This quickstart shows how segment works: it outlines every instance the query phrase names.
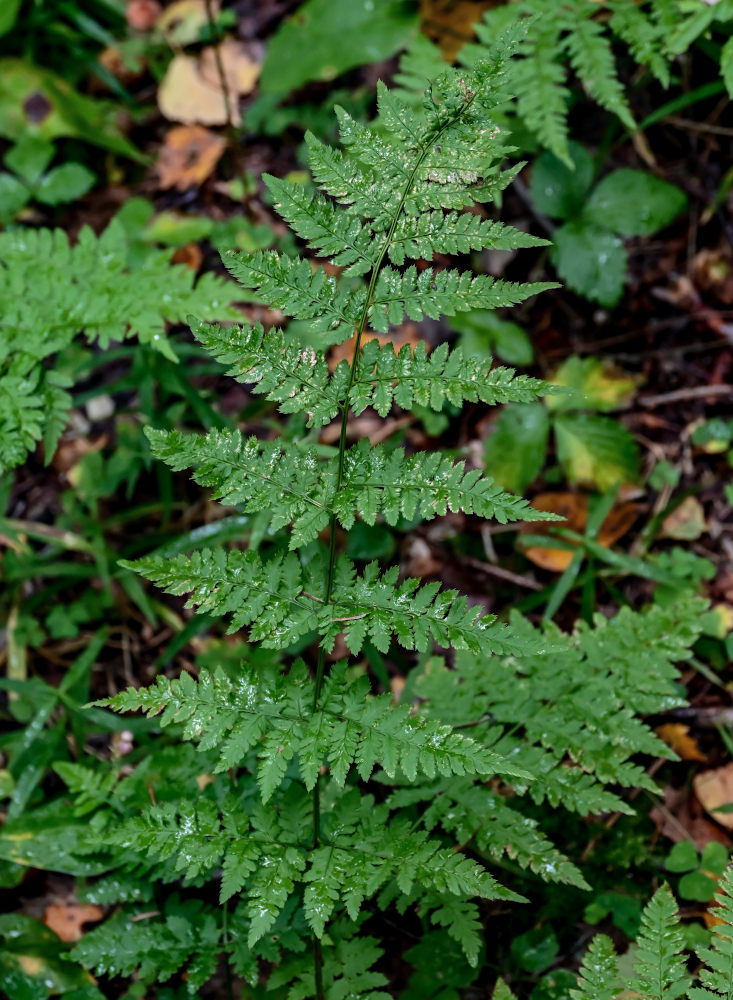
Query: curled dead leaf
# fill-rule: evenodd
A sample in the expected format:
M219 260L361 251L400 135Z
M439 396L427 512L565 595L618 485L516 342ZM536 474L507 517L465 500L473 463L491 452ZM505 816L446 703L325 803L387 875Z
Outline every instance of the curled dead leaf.
M200 125L183 125L172 128L167 132L157 160L156 167L161 188L175 188L182 191L201 184L211 175L226 147L226 140Z
M203 259L203 253L197 243L191 242L176 249L171 259L173 263L178 263L183 264L196 272L200 269Z

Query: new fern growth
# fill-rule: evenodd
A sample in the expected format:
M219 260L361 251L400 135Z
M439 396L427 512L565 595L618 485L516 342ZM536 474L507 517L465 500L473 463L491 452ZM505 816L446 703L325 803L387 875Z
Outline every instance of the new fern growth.
M378 130L338 112L343 148L337 151L308 136L311 170L323 193L313 194L280 179L266 178L280 213L301 238L342 272L278 253L233 254L224 262L252 296L302 323L310 333L308 344L281 330L194 325L194 334L233 374L287 413L303 413L310 431L298 438L265 441L222 430L203 435L150 430L153 452L175 470L187 469L220 500L261 517L263 542L247 549L214 547L171 558L156 552L132 564L142 575L260 645L236 671L225 665L119 693L108 702L118 711L141 710L195 745L203 761L197 769L183 753L179 767L211 776L202 789L163 790L156 804L137 808L135 774L103 781L70 772L64 777L84 795L84 809L96 808L86 848L106 851L110 867L143 879L182 880L185 889L219 878L221 911L187 900L180 917L164 911L143 942L126 915L85 938L75 953L97 971L138 968L145 982L185 967L191 992L208 979L220 954L250 983L269 973L269 989L289 987L288 997L384 997L378 942L357 932L366 917L395 906L447 931L476 965L483 933L475 898L519 900L488 868L504 854L545 878L585 886L582 874L523 810L527 797L582 812L626 808L617 787L648 784L633 753L671 754L638 717L677 703L675 661L686 658L697 631L700 603L600 621L569 636L553 628L541 633L518 615L505 625L455 592L370 564L361 573L340 549L355 520L431 518L456 510L505 522L546 517L451 456L349 440L350 417L370 406L383 416L394 407L532 400L544 385L444 346L397 350L364 336L404 321L520 302L548 285L514 284L424 262L439 253L539 245L543 242L463 209L493 200L517 171L501 168L510 147L491 115L505 99L506 56L493 54L467 71L449 70L434 83L419 114L380 84ZM377 651L457 649L454 670L432 659L416 676L420 707L377 693L359 654L367 643ZM352 358L330 373L324 351L350 337ZM316 442L316 430L336 420L339 445L330 451ZM328 665L337 641L351 656Z

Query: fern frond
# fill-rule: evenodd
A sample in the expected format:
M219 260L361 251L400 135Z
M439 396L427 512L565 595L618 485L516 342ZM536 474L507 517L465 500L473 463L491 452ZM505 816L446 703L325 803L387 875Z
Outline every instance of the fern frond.
M436 271L428 267L420 273L413 264L401 273L387 266L381 270L369 311L369 321L375 331L387 333L391 324L401 324L405 316L413 320L421 320L426 316L437 319L442 315L451 316L459 312L481 308L493 309L516 304L533 295L557 286L549 282L527 283L508 282L488 276L450 270Z
M642 912L641 931L637 940L637 950L634 963L634 978L627 984L630 989L651 1000L676 1000L686 992L689 981L683 951L684 943L676 903L669 887L665 885L658 890Z
M112 341L133 337L177 361L165 334L166 321L181 321L192 309L209 318L225 319L237 315L229 304L234 286L212 275L203 276L195 285L191 269L170 263L170 251L149 250L137 267L128 266L128 242L121 224L114 219L100 237L84 226L74 247L62 230L11 230L0 234L0 402L0 474L20 463L39 441L43 441L46 461L50 461L66 423L72 399L66 390L72 383L55 358L81 334L105 347Z
M332 204L319 196L309 194L302 186L264 174L263 178L275 200L274 206L278 212L310 247L329 259L336 265L346 267L348 274L362 274L374 267L374 233L357 218L334 208Z
M221 617L232 614L229 633L249 625L251 640L261 642L264 647L279 649L287 647L318 627L317 600L305 596L300 562L295 555L276 556L264 562L256 552L215 548L171 558L150 556L132 563L120 562L124 567L132 569L172 594L191 594L187 606Z
M483 615L480 608L469 608L465 597L452 590L440 591L438 583L431 583L421 587L417 579L406 579L398 586L399 567L395 566L381 574L378 563L369 563L362 576L356 576L350 560L341 557L337 564L332 603L320 616L324 646L331 650L338 634L343 632L346 643L352 653L359 653L367 637L381 652L387 652L392 635L403 648L421 651L428 649L433 641L443 646L484 652L508 652L516 650L510 630L496 622L495 617Z
M442 344L429 355L424 344L418 344L413 355L408 344L396 351L392 344L380 345L376 339L365 344L360 357L358 372L350 394L350 403L357 415L371 405L382 416L387 415L393 403L407 410L416 404L440 410L446 401L458 405L465 401L489 403L533 401L546 390L546 383L524 375L517 376L513 370L503 367L491 369L486 359L475 356L465 357L461 346L450 351L447 344Z
M182 969L186 968L186 982L189 995L193 996L214 974L221 949L221 931L215 910L195 900L180 900L174 897L170 900L167 915L160 920L151 915L119 912L85 935L73 948L71 957L99 975L129 976L135 973L142 983L165 982Z
M584 956L579 972L578 989L570 991L571 1000L615 1000L622 988L619 974L617 957L613 943L606 935L600 934L594 936Z
M437 773L445 775L512 773L515 769L489 750L444 726L411 714L409 707L394 705L390 696L371 697L368 679L349 676L344 664L337 665L329 676L317 709L313 712L314 684L301 660L286 675L274 669L244 668L235 683L219 670L213 674L202 670L197 683L187 672L174 680L159 676L154 687L129 689L104 702L120 712L142 709L149 717L160 715L160 726L183 723L183 737L198 742L201 751L221 747L217 773L238 766L254 748L259 756L258 779L263 801L268 801L282 780L289 761L298 756L301 776L309 791L315 786L320 767L326 762L337 785L343 787L351 767L356 766L362 780L368 780L375 766L379 765L393 778L399 767L411 780L419 773L432 777Z
M206 435L194 435L148 428L146 432L154 454L176 471L194 468L193 478L199 485L214 488L214 497L229 505L239 505L245 513L261 512L267 515L267 525L273 532L291 523L290 549L294 549L313 539L328 524L335 491L336 477L335 460L321 464L314 446L300 448L296 445L278 442L263 442L254 437L245 439L239 432L215 429Z
M567 29L566 45L572 67L583 82L592 98L600 105L617 116L629 128L634 128L635 124L626 100L623 86L618 79L612 48L603 27L588 14L587 0L575 0L575 3L564 6L562 12L564 24Z
M194 322L192 328L195 338L221 363L228 366L227 373L238 381L251 384L255 393L265 395L267 399L278 403L282 413L306 412L308 416L308 426L320 427L330 422L337 414L348 383L348 364L342 363L331 376L323 353L286 340L281 330L273 329L266 332L260 323L250 327L224 326Z
M697 954L704 967L700 970L700 980L703 986L693 986L688 993L690 1000L730 1000L733 996L733 869L729 866L721 878L715 898L717 906L709 912L721 921L714 924L710 947L698 949Z
M337 636L343 632L349 651L357 654L368 637L379 651L387 652L392 635L403 648L425 651L434 641L443 646L486 653L511 653L518 649L511 630L475 607L469 608L465 597L452 590L440 591L437 582L420 587L420 580L408 579L397 586L399 567L394 567L381 574L377 563L368 564L362 576L356 576L353 564L343 556L338 562L331 602L327 603L306 589L301 565L295 555L276 556L264 562L256 552L215 548L171 558L152 556L119 565L132 569L172 594L191 594L186 606L221 617L231 614L230 633L248 625L251 639L267 648L284 649L313 630L318 632L327 651L332 649ZM317 591L321 584L308 584Z
M410 519L419 516L427 520L451 510L497 519L501 524L509 521L543 519L543 515L522 498L505 492L477 470L466 471L463 462L456 462L438 452L420 453L406 457L402 449L389 450L383 446L372 448L366 439L345 453L342 487L333 498L334 510L345 529L351 528L356 512L370 525L381 512L388 524L396 524L401 516Z
M468 213L430 211L418 216L402 216L396 226L388 250L389 259L396 265L403 265L406 258L431 260L435 253L457 254L485 248L508 250L548 245L548 241L538 238L507 225Z
M274 531L292 523L289 547L293 550L312 540L328 523L332 513L347 530L352 527L357 513L372 525L381 512L389 524L396 524L401 516L432 518L452 510L496 518L502 523L512 520L553 520L553 515L535 510L522 498L506 493L476 470L466 472L462 463L456 463L437 452L406 457L401 449L390 451L382 446L372 450L366 440L345 453L341 487L337 491L338 459L321 461L315 448L283 442L263 442L253 437L245 439L236 431L214 429L205 436L146 429L154 454L177 471L191 466L195 482L214 489L214 497L229 505L239 505L246 513L266 513L268 526Z
M260 251L248 253L230 251L223 259L227 268L243 287L254 291L258 299L294 318L309 321L309 327L312 331L328 335L323 343L338 343L351 336L358 321L365 293L363 288L349 289L321 267L314 269L308 261L272 251Z

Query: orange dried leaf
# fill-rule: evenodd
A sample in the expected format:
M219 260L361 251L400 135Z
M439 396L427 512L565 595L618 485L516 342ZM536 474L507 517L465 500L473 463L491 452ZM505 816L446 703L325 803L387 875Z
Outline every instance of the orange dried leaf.
M175 188L181 191L202 184L213 172L226 146L226 140L200 125L183 125L171 129L167 132L157 160L156 168L161 188Z
M690 726L680 723L666 723L656 728L656 733L681 759L705 762L707 758L700 749L697 740L690 733Z
M104 910L98 905L73 903L74 904L52 904L46 907L44 914L43 921L63 942L75 942L81 939L83 935L83 926L88 923L99 922L104 916Z

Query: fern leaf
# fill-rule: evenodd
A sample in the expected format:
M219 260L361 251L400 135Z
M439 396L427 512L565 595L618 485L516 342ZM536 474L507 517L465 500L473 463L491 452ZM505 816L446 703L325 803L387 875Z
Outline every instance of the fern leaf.
M194 323L193 333L202 345L221 363L228 366L228 374L240 381L253 385L255 393L266 395L267 399L278 403L282 413L306 412L308 416L308 426L319 427L330 422L337 414L348 383L348 364L342 363L331 377L323 353L286 341L282 331L275 329L266 332L261 324L246 328Z
M578 989L570 991L571 1000L615 1000L622 988L618 968L617 956L612 941L606 935L598 934L592 940L584 956L579 972Z
M443 646L484 652L508 652L516 649L510 631L497 623L495 617L483 615L480 608L469 608L465 597L452 590L440 591L437 582L420 587L417 579L407 579L397 586L399 567L394 567L381 574L377 563L368 564L362 576L356 577L351 563L343 557L337 564L336 579L331 604L320 612L319 623L325 647L331 650L338 634L343 632L347 646L353 654L360 651L366 638L370 639L378 650L387 652L392 634L403 648L423 651L429 648L432 640Z
M274 557L265 562L253 551L228 551L216 548L193 553L191 557L180 555L173 558L150 556L133 563L121 562L123 566L134 570L172 594L191 594L187 606L197 606L201 611L221 617L231 614L230 633L249 625L251 640L261 642L265 648L285 648L317 627L316 601L304 596L300 562L294 555Z
M362 274L374 267L374 233L357 218L336 210L330 203L317 195L310 195L301 186L264 174L263 178L275 200L275 207L280 214L309 246L339 266L346 267L349 274Z
M650 1000L676 1000L686 992L689 981L683 952L684 942L680 926L676 903L669 888L666 884L658 890L642 912L641 931L637 940L637 950L634 963L634 977L627 986Z
M333 499L334 509L342 525L348 529L354 523L354 514L358 512L367 523L373 524L381 512L388 524L396 524L401 516L411 519L417 516L428 519L452 510L496 519L502 524L514 520L544 519L543 514L532 507L522 498L506 493L476 470L466 471L463 463L457 463L437 452L421 453L407 457L401 449L389 450L382 445L372 449L367 440L346 452L342 486Z
M574 5L563 8L568 29L566 41L567 49L573 69L583 81L589 93L598 104L615 114L629 128L636 127L625 97L624 89L617 77L612 49L603 27L589 16L584 0L577 1Z
M408 344L396 351L392 343L381 346L377 340L369 340L361 352L358 372L350 394L350 403L357 415L370 405L382 416L387 415L393 403L407 410L416 404L440 410L446 401L459 405L464 401L480 401L490 404L502 402L528 402L534 400L545 391L545 383L527 376L517 376L514 371L503 367L492 369L485 359L473 356L465 357L460 346L449 352L448 344L442 344L429 355L424 344L418 344L413 355Z
M418 216L402 216L396 226L388 250L390 260L397 265L403 265L406 258L431 260L435 253L457 254L485 248L507 250L548 245L548 242L498 222L484 219L471 213L464 213L431 211Z
M95 971L98 975L129 976L134 973L142 983L165 982L182 969L186 968L186 982L189 995L195 996L213 974L219 959L221 930L214 910L195 900L182 901L174 897L170 900L169 912L162 920L143 914L117 913L98 927L84 935L71 952L72 959Z
M412 780L419 773L432 777L437 773L445 775L516 773L516 769L493 752L445 726L414 716L408 706L394 706L390 696L371 698L367 679L349 677L344 664L337 665L327 680L319 708L313 713L314 685L302 661L298 661L286 676L275 669L245 669L235 684L219 670L212 675L203 669L197 683L187 672L172 680L159 675L155 686L136 690L131 688L104 702L118 711L142 710L150 717L160 715L161 727L183 722L183 738L198 741L201 751L221 747L217 773L240 765L253 748L259 756L258 780L263 800L268 801L283 778L288 761L299 756L301 776L308 790L313 790L322 763L327 763L337 784L343 787L351 767L355 764L363 781L368 779L377 764L393 777L399 767Z
M333 149L320 141L308 131L305 136L311 172L319 187L355 214L371 220L371 228L375 231L383 230L397 205L394 191L380 184L376 172L342 151Z
M516 284L487 276L449 270L438 271L428 268L419 273L414 265L401 273L387 266L380 271L369 313L370 323L375 331L387 333L391 324L401 324L405 315L412 320L421 320L426 316L437 319L442 315L451 316L459 312L480 308L493 309L516 304L535 294L557 286L547 282Z
M717 906L710 912L722 922L714 924L710 948L700 948L697 953L703 967L700 972L700 979L702 986L693 986L688 993L690 1000L730 1000L733 996L733 869L729 866L722 877L715 898Z
M294 549L313 539L328 524L336 482L336 461L320 464L315 448L300 448L296 445L259 441L255 436L245 440L238 431L214 430L207 435L189 435L178 432L146 429L153 453L176 471L189 467L195 468L194 479L198 484L214 488L214 497L229 505L239 505L245 513L265 513L267 526L274 532L291 523L290 549Z
M480 952L483 941L483 929L476 904L470 901L458 899L454 897L444 896L441 900L440 904L431 914L431 923L445 928L449 936L460 945L469 964L474 968L478 965Z
M294 318L308 321L311 331L329 335L323 343L339 343L352 335L358 320L365 291L361 288L351 291L320 267L314 270L307 260L294 258L272 251L259 251L251 254L230 252L224 258L224 262L230 272L244 288L254 290L258 299Z

